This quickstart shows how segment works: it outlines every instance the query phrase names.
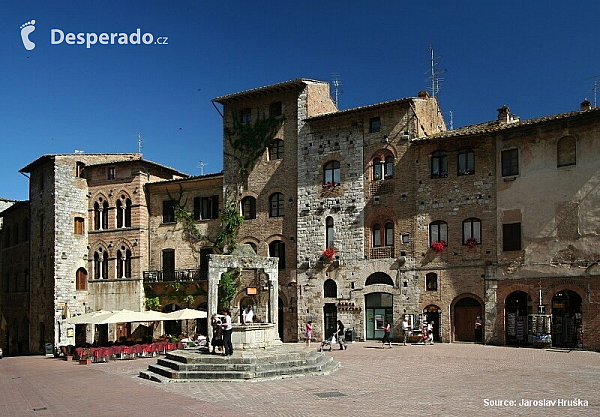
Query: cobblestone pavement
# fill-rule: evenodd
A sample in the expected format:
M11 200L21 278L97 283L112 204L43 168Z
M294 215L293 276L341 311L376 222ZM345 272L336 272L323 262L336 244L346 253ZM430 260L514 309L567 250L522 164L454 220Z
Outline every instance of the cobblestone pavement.
M261 381L217 382L213 381L186 383L160 384L138 378L138 373L156 359L140 359L82 366L51 358L35 357L3 358L0 362L0 416L34 415L39 416L161 416L182 414L236 416L391 416L424 413L448 416L493 415L600 416L600 354L591 352L507 348L467 344L436 344L432 346L414 345L380 349L380 345L374 342L352 343L346 351L326 352L341 362L341 369L328 376L311 376Z

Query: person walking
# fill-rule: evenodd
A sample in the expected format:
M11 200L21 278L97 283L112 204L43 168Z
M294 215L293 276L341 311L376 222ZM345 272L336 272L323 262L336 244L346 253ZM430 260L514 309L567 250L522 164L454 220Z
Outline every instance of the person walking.
M383 328L384 332L384 335L382 339L382 345L381 349L385 347L385 343L387 342L389 346L389 348L392 348L390 336L391 334L391 324L387 321L385 321L385 324Z
M434 344L433 341L433 326L434 322L432 321L427 324L427 331L428 337L427 341L432 345Z
M338 340L340 350L345 350L347 349L347 345L345 342L344 330L344 326L341 320L337 320L337 328L336 333L335 333Z
M406 343L408 338L409 332L409 327L408 320L405 316L402 323L403 339L403 345L406 346Z
M305 328L306 338L306 347L308 347L310 348L312 337L313 328L312 321L309 320L306 324Z
M229 356L233 354L233 348L231 339L232 331L232 320L230 315L230 311L228 309L224 309L223 312L224 317L223 318L222 329L223 327L223 335L224 351L223 356Z
M222 323L220 319L216 314L211 315L212 335L211 343L212 349L212 354L216 353L216 348L220 350L222 349L223 343L222 333L223 331L222 327Z
M481 317L478 315L476 318L474 325L475 329L475 342L478 343L482 343L482 325L483 323Z

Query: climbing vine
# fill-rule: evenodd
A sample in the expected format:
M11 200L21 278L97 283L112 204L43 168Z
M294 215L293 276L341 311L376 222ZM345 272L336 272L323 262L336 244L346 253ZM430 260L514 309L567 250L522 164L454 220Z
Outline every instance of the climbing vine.
M187 203L187 199L182 202L184 189L180 183L179 185L179 196L173 197L167 189L167 193L172 203L176 223L181 224L183 230L184 238L188 240L193 245L200 242L208 240L208 237L201 233L197 226L192 213L184 208Z
M237 292L237 288L241 282L241 268L234 269L230 269L226 272L221 274L221 278L219 283L218 296L219 311L224 308L229 308L231 301Z
M221 213L221 230L213 243L215 248L218 253L229 254L236 248L238 232L244 221L244 217L240 214L236 200L227 196L227 198Z
M238 114L234 111L232 114L232 122L230 127L226 126L224 130L225 137L231 148L230 152L224 151L226 155L232 157L238 164L239 168L239 172L243 177L247 177L268 146L274 138L285 119L284 117L272 118L260 117L260 115L254 123L245 123L241 122Z

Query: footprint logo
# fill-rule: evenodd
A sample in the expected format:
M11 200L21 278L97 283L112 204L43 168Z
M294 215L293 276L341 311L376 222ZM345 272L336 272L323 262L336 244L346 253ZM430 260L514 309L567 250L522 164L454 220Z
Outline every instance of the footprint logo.
M35 26L32 26L35 24L35 20L31 20L31 21L25 23L20 27L21 31L21 35L24 46L27 50L31 50L35 48L35 43L31 42L29 39L29 35L35 30Z

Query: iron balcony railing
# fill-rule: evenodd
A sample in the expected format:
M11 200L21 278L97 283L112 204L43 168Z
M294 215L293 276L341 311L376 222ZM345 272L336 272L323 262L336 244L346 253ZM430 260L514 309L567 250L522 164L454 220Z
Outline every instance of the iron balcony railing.
M178 269L180 270L166 271L144 271L143 276L144 282L183 282L207 280L208 278L208 269Z

